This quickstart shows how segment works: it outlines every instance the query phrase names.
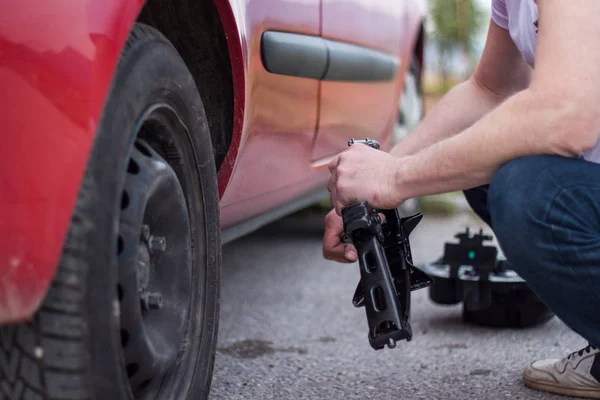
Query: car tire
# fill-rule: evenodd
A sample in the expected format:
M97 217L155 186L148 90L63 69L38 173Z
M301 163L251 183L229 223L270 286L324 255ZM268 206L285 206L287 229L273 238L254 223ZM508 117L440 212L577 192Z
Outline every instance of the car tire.
M23 400L78 399L208 399L217 337L221 256L219 203L215 163L207 121L195 82L182 59L164 36L149 26L137 24L132 31L120 60L90 158L56 275L39 311L25 323L0 327L0 399Z

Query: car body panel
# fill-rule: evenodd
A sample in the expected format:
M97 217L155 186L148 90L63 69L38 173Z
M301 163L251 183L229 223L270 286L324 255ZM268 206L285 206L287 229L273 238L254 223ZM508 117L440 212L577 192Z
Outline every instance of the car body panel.
M0 244L0 323L20 321L32 315L40 304L56 270L81 183L120 53L145 0L3 0L0 9L0 115L3 142L0 148L0 230L3 234ZM218 174L222 211L222 227L227 228L324 187L328 174L327 168L311 162L319 114L320 81L274 75L264 69L260 55L260 38L263 31L270 29L317 35L321 33L320 0L214 0L226 34L234 84L234 119L231 146ZM395 46L365 34L364 42L348 36L341 27L333 36L388 51ZM406 22L397 21L405 30L415 32L422 16L413 10ZM398 52L405 59L415 38L408 35ZM366 90L370 99L376 98L380 91L376 87ZM335 137L329 154L343 148ZM405 0L407 11L416 0ZM318 137L327 143L327 132ZM371 4L365 0L353 3ZM394 85L401 86L401 78Z
M0 117L2 123L2 145L0 149L0 225L0 322L22 319L31 314L41 301L56 269L90 151L118 57L143 0L122 1L118 0L76 1L3 0L0 9Z
M273 0L261 2L252 0L248 1L232 1L234 13L238 22L238 35L244 38L246 72L245 87L246 105L240 143L240 150L229 181L221 199L222 226L225 228L283 203L306 191L301 186L283 193L280 189L296 185L303 181L310 181L313 187L319 184L315 179L309 163L311 146L316 127L319 80L278 75L267 72L262 64L260 43L263 32L267 30L285 30L310 35L319 35L320 0L288 1Z
M401 93L405 66L410 55L409 44L414 43L414 30L408 29L411 20L407 18L408 2L393 0L370 1L366 0L350 0L341 2L323 2L322 29L322 37L346 41L381 51L394 56L399 60L399 67L395 79L387 82L322 82L318 134L312 154L312 160L317 161L333 155L345 149L350 138L363 138L367 137L384 142L388 139L394 126L398 110L397 103Z
M322 2L322 36L328 38L356 44L393 54L401 60L396 79L390 82L365 83L320 81L320 104L316 106L318 119L312 149L306 149L310 130L307 122L312 121L315 115L311 107L315 80L270 74L261 63L259 41L263 31L278 30L312 35L318 32L307 17L318 3L311 0L299 2L274 0L267 3L272 6L266 11L257 6L250 10L251 1L238 0L232 8L237 11L235 20L245 22L238 25L238 35L242 38L246 59L247 72L245 99L247 106L235 166L225 165L233 173L222 197L222 227L227 228L272 209L324 185L328 178L328 172L325 166L329 157L345 149L349 138L369 136L380 139L385 147L389 141L396 117L403 80L423 16L423 3L419 1L407 1L385 0L380 3L362 0ZM290 108L280 103L278 98L293 96L295 92L295 98L289 103L298 106L296 116L289 113ZM274 98L269 88L281 90ZM339 12L344 18L334 19ZM264 122L271 124L265 131Z

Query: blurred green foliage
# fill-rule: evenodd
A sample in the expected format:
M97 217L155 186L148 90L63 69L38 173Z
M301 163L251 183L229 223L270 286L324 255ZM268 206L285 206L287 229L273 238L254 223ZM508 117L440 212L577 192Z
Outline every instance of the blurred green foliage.
M449 58L453 52L460 51L469 61L468 74L476 63L477 56L475 53L474 44L480 31L484 27L485 21L485 13L475 0L429 0L430 21L432 26L432 39L437 44L441 62L439 63L440 69L440 76L442 79L442 85L447 87L448 77L447 67Z

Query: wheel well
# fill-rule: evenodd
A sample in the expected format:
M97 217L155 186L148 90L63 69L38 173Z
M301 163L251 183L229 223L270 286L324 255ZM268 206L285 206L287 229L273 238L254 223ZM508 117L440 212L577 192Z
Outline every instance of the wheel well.
M230 146L233 126L234 98L232 72L227 43L219 14L213 1L207 0L147 0L137 20L153 27L167 37L180 54L194 78L204 106L211 134L213 147L218 170Z
M424 50L425 32L424 25L425 24L421 23L416 43L415 42L414 54L419 62L419 75L421 75L423 70L424 62Z

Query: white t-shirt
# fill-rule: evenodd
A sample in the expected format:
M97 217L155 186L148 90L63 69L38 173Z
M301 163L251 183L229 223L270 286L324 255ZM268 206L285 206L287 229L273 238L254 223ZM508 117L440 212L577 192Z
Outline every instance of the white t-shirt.
M532 67L534 67L538 28L538 10L536 0L492 0L492 20L499 26L509 31L511 37L516 46L522 53L527 63ZM593 148L584 154L584 158L589 161L600 163L600 140Z

